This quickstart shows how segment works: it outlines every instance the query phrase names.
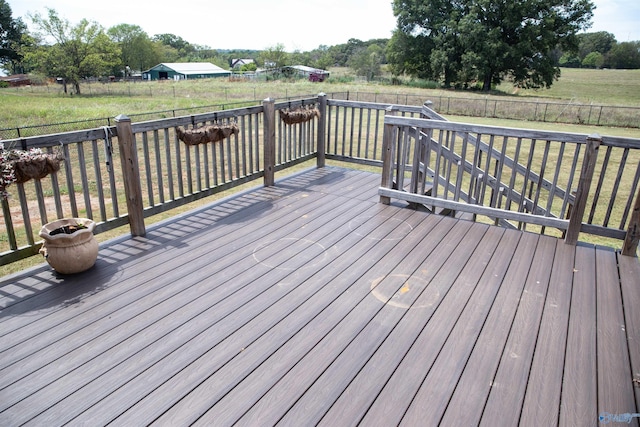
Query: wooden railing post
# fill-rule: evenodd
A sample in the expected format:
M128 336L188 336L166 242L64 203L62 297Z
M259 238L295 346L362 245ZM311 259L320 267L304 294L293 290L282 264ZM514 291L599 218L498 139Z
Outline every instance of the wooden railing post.
M320 112L320 116L318 120L317 139L317 167L322 169L325 165L326 137L326 126L327 96L325 93L320 93L318 96L318 108Z
M631 256L637 256L637 252L640 239L640 187L639 187L634 206L631 216L623 247L622 250L622 255Z
M393 125L385 124L384 125L382 147L382 159L383 163L381 183L381 187L390 189L393 188L393 167L396 147L395 140L396 132ZM395 114L395 106L389 106L385 111L385 116ZM390 204L390 197L386 196L380 196L380 203L386 204Z
M130 118L124 115L119 115L115 117L117 132L119 149L123 175L128 214L130 229L132 236L144 236L146 232L144 221L143 204L139 166L136 151L134 144L133 135Z
M264 141L264 186L273 186L275 182L275 178L274 174L275 168L275 130L276 126L275 117L275 100L271 98L268 98L263 101L264 115L263 127Z
M432 108L433 102L428 100L423 103L423 104L421 112L421 118L425 119L438 120L446 121L448 120L444 117L435 112Z
M579 235L585 210L596 165L598 150L603 138L594 133L587 138L587 146L582 166L574 204L569 221L569 225L565 237L565 243L573 245L576 245Z

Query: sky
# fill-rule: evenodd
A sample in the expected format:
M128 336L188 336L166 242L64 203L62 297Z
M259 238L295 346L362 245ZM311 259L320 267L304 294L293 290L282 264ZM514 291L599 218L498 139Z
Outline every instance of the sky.
M144 2L132 0L113 0L98 2L83 0L7 0L14 18L21 17L30 30L34 30L28 14L39 13L46 17L48 7L57 11L59 16L74 24L84 18L97 22L106 29L119 24L139 25L151 38L154 34L170 33L180 37L192 44L203 45L215 49L243 49L262 50L282 44L288 52L313 50L321 45L330 46L345 43L352 38L364 41L377 38L390 38L396 22L391 5L393 0L320 0L316 1L298 0L185 0L178 2ZM606 31L614 34L618 42L640 41L640 0L592 0L596 6L591 28L587 32Z

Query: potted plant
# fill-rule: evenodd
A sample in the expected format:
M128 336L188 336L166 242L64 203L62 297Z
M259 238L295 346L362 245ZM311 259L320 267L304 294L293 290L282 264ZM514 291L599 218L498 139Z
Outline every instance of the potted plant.
M95 264L98 253L98 244L93 233L96 225L94 221L84 218L67 218L58 220L45 224L40 231L39 235L45 240L40 252L54 269L61 274L71 274L81 272L90 268ZM60 168L60 164L64 159L61 152L45 153L40 148L34 148L27 150L5 149L4 144L0 142L0 198L5 204L8 197L7 187L13 183L23 183L33 179L39 180L52 173L56 173Z
M95 264L98 254L98 244L93 233L96 225L94 221L86 218L68 218L54 221L44 225L39 234L44 240L43 245L40 252L55 271L62 274L72 274L81 272L90 268Z

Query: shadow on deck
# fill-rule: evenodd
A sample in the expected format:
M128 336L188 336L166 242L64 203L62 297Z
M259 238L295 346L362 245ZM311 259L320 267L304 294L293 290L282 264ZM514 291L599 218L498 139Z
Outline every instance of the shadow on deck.
M145 238L121 238L102 245L95 268L63 279L44 266L0 280L0 425L190 425L391 425L594 425L638 412L640 368L640 286L638 260L588 245L569 246L554 238L414 211L400 203L388 206L378 203L379 175L333 167L309 171L278 182L276 186L249 191L150 228Z

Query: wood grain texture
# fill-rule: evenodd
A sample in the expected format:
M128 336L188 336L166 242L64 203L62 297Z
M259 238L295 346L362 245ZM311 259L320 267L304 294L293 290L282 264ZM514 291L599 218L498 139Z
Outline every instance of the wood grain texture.
M228 425L232 423L270 425L460 425L495 424L596 425L599 411L636 411L637 391L631 385L640 365L638 305L640 268L637 259L583 245L573 247L553 238L421 212L398 200L387 206L378 202L379 175L330 167L308 171L150 226L145 237L121 237L102 245L97 265L89 271L63 279L44 266L0 280L0 425L83 425Z

